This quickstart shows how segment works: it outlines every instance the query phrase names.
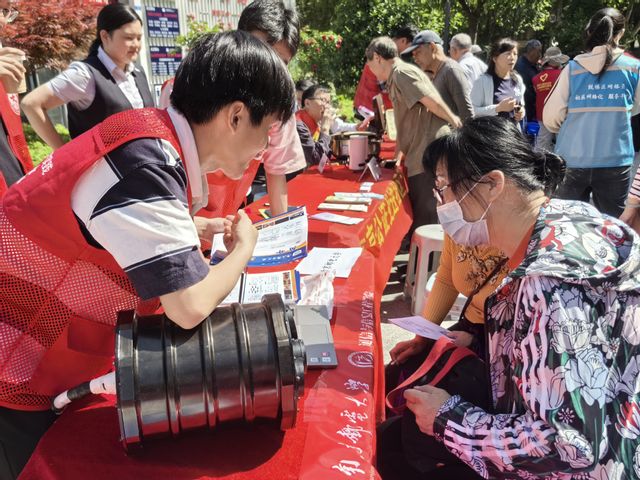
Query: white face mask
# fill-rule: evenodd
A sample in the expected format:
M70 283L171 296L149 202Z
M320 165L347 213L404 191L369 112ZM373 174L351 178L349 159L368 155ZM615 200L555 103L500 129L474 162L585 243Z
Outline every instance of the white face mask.
M437 207L437 214L444 232L448 234L457 244L470 247L489 244L489 236L487 223L485 216L492 204L488 205L480 219L474 222L469 222L464 219L462 210L459 202L455 200ZM461 198L460 203L475 187L477 183Z

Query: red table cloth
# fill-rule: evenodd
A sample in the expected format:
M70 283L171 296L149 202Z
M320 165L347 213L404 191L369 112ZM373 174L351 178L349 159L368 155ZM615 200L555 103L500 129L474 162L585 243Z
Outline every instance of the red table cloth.
M298 419L295 428L282 433L276 424L264 421L248 425L223 425L211 431L185 433L181 438L147 442L141 452L134 455L126 455L119 441L119 427L113 396L98 397L70 406L43 437L21 476L20 480L139 479L169 478L178 480L219 478L240 479L289 479L378 478L375 468L375 423L382 418L383 407L382 356L379 327L379 303L386 279L401 239L410 226L404 178L387 171L383 180L375 185L373 191L384 194L385 200L375 201L359 225L345 226L309 220L310 244L314 246L364 246L363 253L355 265L349 279L336 279L333 333L339 364L335 370L307 370L304 395L299 401ZM309 212L313 213L317 204L334 191L357 191L357 175L341 169L323 174L311 173L298 176L290 186L290 204L306 204Z

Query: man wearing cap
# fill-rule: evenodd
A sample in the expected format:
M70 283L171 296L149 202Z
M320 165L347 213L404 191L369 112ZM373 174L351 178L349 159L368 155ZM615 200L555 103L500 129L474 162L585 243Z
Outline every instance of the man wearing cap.
M442 98L453 112L464 121L473 116L473 108L470 96L470 87L464 72L460 65L454 60L447 58L444 52L441 37L432 31L426 30L416 35L411 45L401 53L406 54L411 53L417 66L428 74Z
M487 65L479 58L475 56L471 50L473 46L471 38L468 34L460 33L452 37L449 45L450 49L449 53L451 58L459 63L463 70L467 78L469 85L470 90L475 80L487 70Z
M543 114L544 104L551 90L555 84L562 70L562 67L568 62L569 57L561 52L560 48L552 46L547 49L542 60L542 66L543 70L532 79L532 83L536 96L536 114L540 127L538 135L537 144L538 148L550 151L553 151L553 145L555 138L555 134L549 131L543 124Z
M518 60L515 66L515 70L521 75L525 86L525 92L524 96L526 116L526 120L535 120L535 113L536 107L535 92L533 88L532 81L533 77L539 73L538 63L542 55L542 43L538 40L532 39L527 42L523 53Z
M397 153L403 160L407 170L409 193L413 214L412 231L420 225L437 223L436 203L431 191L435 181L432 172L426 172L422 165L422 157L425 149L436 137L449 132L449 124L458 128L462 122L448 107L424 72L417 67L401 60L398 56L397 47L390 37L377 37L371 41L365 52L367 64L378 80L386 82L393 105L397 132Z

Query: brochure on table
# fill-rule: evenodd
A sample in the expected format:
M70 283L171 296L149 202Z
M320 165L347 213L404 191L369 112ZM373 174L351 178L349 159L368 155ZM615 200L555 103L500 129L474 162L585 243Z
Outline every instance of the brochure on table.
M362 247L346 248L325 248L315 247L310 251L308 256L295 268L302 275L310 275L325 271L333 271L336 277L344 278L348 278L353 267L362 252Z
M285 303L296 303L300 298L300 274L294 270L264 273L243 273L233 289L227 297L223 300L222 304L239 303L247 304L250 303L259 303L264 295L272 293L279 293Z
M260 221L254 224L258 232L258 240L251 259L247 265L250 267L282 265L303 258L307 255L308 243L308 220L305 207L303 206L281 215ZM212 247L211 264L216 264L225 258L227 252L223 241L223 234L216 234L213 238Z

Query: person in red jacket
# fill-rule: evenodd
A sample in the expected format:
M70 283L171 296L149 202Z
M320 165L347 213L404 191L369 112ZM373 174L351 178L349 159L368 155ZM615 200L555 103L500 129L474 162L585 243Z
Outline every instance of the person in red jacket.
M73 386L106 373L111 369L117 311L132 310L149 314L161 306L168 317L183 329L193 328L206 318L231 291L253 253L257 232L243 210L227 220L217 233L224 233L229 253L223 262L211 267L200 252L200 242L192 216L207 200L205 173L221 172L233 179L241 176L253 158L267 146L270 125L290 119L294 109L294 86L285 65L270 46L244 31L205 35L193 46L177 71L169 109L135 109L117 113L57 150L0 198L0 479L10 479L18 475L40 437L54 420L49 406L53 397Z
M0 118L3 128L0 128L0 197L5 192L7 188L17 181L26 173L33 168L32 160L28 150L21 123L19 104L17 92L19 86L24 80L25 71L22 61L26 57L23 51L13 48L5 47L0 49ZM0 32L17 17L18 11L12 7L10 0L0 0Z
M541 149L553 152L555 139L555 134L546 129L543 122L543 116L544 104L549 94L556 82L565 64L569 61L569 57L561 52L560 48L556 47L549 47L545 52L542 62L542 71L533 78L532 82L536 95L536 117L540 126L536 146Z

